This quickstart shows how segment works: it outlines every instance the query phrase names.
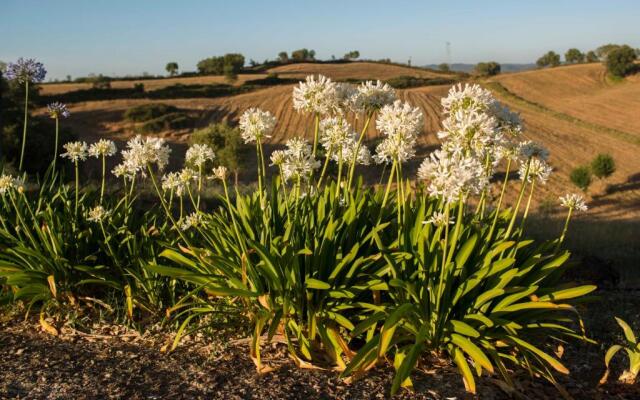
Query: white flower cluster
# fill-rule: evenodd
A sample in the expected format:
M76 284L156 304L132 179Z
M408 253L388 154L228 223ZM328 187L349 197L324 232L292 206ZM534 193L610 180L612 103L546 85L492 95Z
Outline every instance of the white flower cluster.
M440 227L445 226L448 224L454 224L455 222L455 218L451 217L447 219L445 214L446 213L438 211L434 211L430 218L424 221L423 220L423 224L432 224L437 227Z
M257 108L250 108L243 113L240 119L239 124L241 131L241 135L246 144L258 141L264 137L269 138L276 124L276 119L270 112L261 110Z
M196 144L189 147L186 153L185 159L186 163L196 168L203 168L207 162L211 161L215 158L215 154L211 147L205 144Z
M101 207L100 205L93 208L88 211L87 220L87 221L91 222L95 222L98 223L104 221L109 215L110 217L111 212L107 210L102 206Z
M415 147L418 134L422 131L423 125L423 115L419 108L415 107L397 100L392 104L384 106L380 111L376 120L376 128L385 135L385 139L376 147L376 153L373 157L377 163L388 163L396 160L401 163L407 161L415 156Z
M306 140L299 138L292 138L286 144L287 147L284 151L282 157L284 159L281 163L283 174L283 178L285 181L292 180L305 180L309 179L315 169L320 168L320 162L316 160L312 152L312 148Z
M139 135L127 142L127 149L122 152L123 158L123 162L114 168L113 173L118 177L124 177L130 179L134 178L138 174L143 177L146 177L146 171L147 167L155 164L159 170L163 170L167 166L171 151L170 147L165 144L165 140L161 138L143 137Z
M59 156L63 158L67 158L74 162L82 161L86 160L88 155L87 150L88 147L86 142L77 141L71 142L64 144L63 148L67 151Z
M584 212L588 210L588 208L583 197L578 194L568 194L564 196L559 198L562 206L581 212Z
M88 151L88 155L92 157L97 157L95 158L103 157L112 156L116 154L117 148L114 142L106 139L102 139L97 142L90 145Z
M202 214L198 212L194 212L183 219L185 220L181 222L180 227L181 230L186 231L190 229L190 228L202 226L204 223L203 215Z
M320 143L326 151L328 157L337 162L352 162L355 155L357 163L365 165L370 164L371 158L371 154L366 146L360 146L356 153L358 137L356 133L342 116L337 117L330 117L323 119L320 123ZM275 160L277 161L280 155L276 153ZM274 161L274 156L272 153L272 161Z
M2 174L0 177L0 195L4 195L6 193L11 190L24 190L24 181L18 178L14 178L13 176L6 174Z
M531 158L528 162L524 162L520 164L519 174L520 180L525 181L525 176L528 183L532 183L534 179L538 181L543 184L546 183L552 171L552 167L551 167L544 161L540 159L536 158Z
M294 109L300 112L315 113L322 115L326 115L335 112L338 108L338 89L336 84L329 78L320 74L317 79L313 76L307 76L305 82L300 82L298 86L293 89L293 103Z
M359 85L352 97L351 104L352 109L357 112L365 112L370 113L378 110L385 106L389 105L395 102L397 98L395 90L389 85L378 80L374 83L373 81L367 81Z
M465 196L471 193L475 194L479 193L488 185L489 181L482 164L477 158L464 156L460 153L448 153L443 150L435 150L420 166L418 172L418 178L428 182L427 189L431 195L444 198L448 203L458 201L461 196Z

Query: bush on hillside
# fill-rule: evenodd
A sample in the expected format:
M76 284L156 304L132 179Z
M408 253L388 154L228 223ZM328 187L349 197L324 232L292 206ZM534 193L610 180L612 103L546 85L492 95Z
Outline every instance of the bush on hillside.
M495 62L481 62L476 65L475 70L475 74L482 76L493 76L499 74L501 71L501 67L499 63Z
M590 50L592 51L587 52L586 57L586 62L591 63L597 62L600 60L595 52L596 51Z
M176 112L178 110L176 107L162 103L154 103L150 104L145 104L128 109L124 114L124 118L129 121L134 122L143 122L151 120L167 114Z
M616 169L615 162L613 158L610 154L602 153L596 156L591 163L591 169L594 175L600 179L608 178L610 176L614 173Z
M637 57L635 50L627 45L623 45L610 51L606 58L605 64L610 75L617 77L624 77L632 73L636 70L635 61Z
M218 165L224 166L233 171L237 179L237 175L242 166L243 156L248 148L244 143L241 137L239 129L232 127L225 121L220 123L213 123L204 128L197 130L192 133L189 141L191 145L196 144L205 144L211 147L216 155L214 162Z
M402 89L416 87L436 85L450 84L455 83L455 79L441 78L422 78L411 76L400 76L389 79L385 82L394 88L398 89Z
M582 190L586 192L591 184L592 182L592 173L590 167L587 165L577 167L571 171L570 175L570 179L573 184Z
M244 55L237 53L229 53L222 56L216 56L204 59L198 62L197 67L198 71L202 74L221 75L225 74L225 70L230 71L236 74L240 72L244 66L245 60Z
M539 67L555 67L559 65L560 65L560 55L556 53L553 51L549 51L544 55L537 60L536 63Z
M580 63L584 62L585 58L585 55L580 50L575 48L570 48L565 54L565 61L568 63Z

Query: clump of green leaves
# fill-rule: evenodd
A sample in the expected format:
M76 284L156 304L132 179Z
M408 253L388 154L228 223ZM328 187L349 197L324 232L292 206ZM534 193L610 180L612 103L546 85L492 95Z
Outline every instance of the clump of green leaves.
M616 168L615 162L613 158L610 154L601 153L594 158L591 163L591 170L596 177L600 179L604 179L609 177L615 172Z
M609 366L612 359L620 350L624 350L627 354L629 361L628 369L619 377L619 380L625 382L633 384L635 383L640 372L640 344L631 328L623 319L615 317L616 321L621 328L622 328L625 339L625 344L622 345L616 344L609 348L605 356L605 363L607 370L601 380L601 383L606 383L609 373Z
M583 165L585 166L580 166L573 169L570 174L570 179L573 184L582 190L586 192L591 184L592 182L592 175L591 168L587 165Z

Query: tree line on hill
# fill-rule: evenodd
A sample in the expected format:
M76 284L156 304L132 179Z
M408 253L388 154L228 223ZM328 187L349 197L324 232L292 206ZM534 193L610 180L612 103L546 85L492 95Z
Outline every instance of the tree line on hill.
M564 55L565 60L564 64L592 63L597 62L603 62L611 76L621 78L638 70L634 62L640 54L640 49L635 49L627 45L611 44L607 44L585 53L576 48L571 48L566 51ZM542 56L536 62L537 66L541 68L550 67L556 67L562 64L560 55L553 51L549 51Z

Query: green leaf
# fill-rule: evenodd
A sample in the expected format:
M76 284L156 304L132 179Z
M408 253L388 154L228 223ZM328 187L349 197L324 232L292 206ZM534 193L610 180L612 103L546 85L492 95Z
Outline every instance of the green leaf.
M308 278L305 280L305 284L308 289L314 289L327 290L331 288L331 285L327 283L317 279L313 278Z

